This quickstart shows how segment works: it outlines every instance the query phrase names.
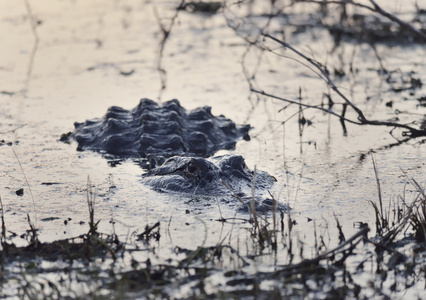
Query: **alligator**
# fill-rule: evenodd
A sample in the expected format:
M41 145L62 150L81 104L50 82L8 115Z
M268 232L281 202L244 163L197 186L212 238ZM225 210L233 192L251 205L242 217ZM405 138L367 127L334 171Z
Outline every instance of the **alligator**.
M105 116L99 119L88 120L82 123L75 122L75 131L61 136L61 141L68 142L73 139L78 143L77 150L81 151L88 150L100 152L111 160L112 157L120 159L133 158L137 160L143 169L147 169L146 173L142 175L142 182L159 192L173 192L188 195L200 195L207 196L230 195L244 201L251 199L253 194L259 195L273 185L275 178L262 171L252 172L246 165L242 156L233 155L210 157L222 149L233 150L238 139L250 140L249 133L250 125L238 125L222 115L218 116L211 115L211 107L207 106L188 111L180 105L179 101L175 99L168 101L161 105L149 99L141 99L139 105L130 110L115 106L109 108ZM258 202L257 208L262 209L265 205L271 207L272 199L264 198Z
M193 196L231 196L240 200L243 205L240 208L245 211L250 200L254 198L256 211L269 211L272 209L274 200L260 196L273 186L276 179L264 171L253 171L248 168L243 157L239 155L225 155L223 156L217 156L207 159L199 157L191 157L175 156L168 159L160 166L150 170L146 173L142 175L142 182L159 192L176 193L180 195ZM286 208L277 204L274 208L285 210Z
M75 124L75 131L61 136L61 141L68 142L73 138L78 142L77 151L90 150L123 158L144 158L149 162L142 167L151 168L161 163L166 159L173 156L183 156L210 157L220 149L233 150L238 139L250 140L249 133L250 125L237 126L234 122L222 115L214 116L211 112L211 107L207 106L188 111L180 105L179 101L175 99L168 101L161 105L149 99L142 99L136 107L130 110L115 106L110 107L104 117ZM161 160L156 163L156 159Z

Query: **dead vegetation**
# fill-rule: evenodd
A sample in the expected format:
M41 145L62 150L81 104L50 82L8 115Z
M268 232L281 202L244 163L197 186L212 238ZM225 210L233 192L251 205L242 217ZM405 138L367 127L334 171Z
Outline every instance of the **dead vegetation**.
M75 238L45 243L37 239L37 230L30 223L28 245L21 247L14 246L13 237L8 235L2 206L1 263L0 273L2 289L0 296L5 297L16 295L29 298L76 297L169 297L173 294L177 299L190 298L240 298L246 295L261 297L324 297L328 299L341 299L347 297L365 299L371 293L388 297L397 292L402 292L426 276L425 262L421 256L408 256L401 250L409 248L418 253L426 253L425 238L425 213L426 199L424 191L413 179L410 184L418 191L412 202L401 196L399 205L384 209L379 189L378 203L372 201L372 208L376 213L376 235L369 237L370 228L363 222L355 234L347 239L337 218L336 222L339 244L330 249L324 242L325 236L315 234L313 257L306 257L305 243L295 232L299 223L289 214L260 219L262 223L252 223L242 250L224 242L213 246L201 246L194 250L179 248L174 249L175 256L162 263L152 263L151 259L155 257L155 245L161 241L160 222L146 226L143 232L124 242L116 234L103 234L98 231L94 217L95 208L89 183L87 190L87 199L92 203L89 207L89 230L87 234ZM271 269L253 271L260 262ZM49 279L52 274L61 278L58 282ZM275 256L281 256L280 263L273 262ZM367 288L364 282L369 277L371 286ZM51 261L49 267L44 266L43 261ZM219 286L213 278L222 278ZM78 283L82 288L76 290L72 287ZM316 224L311 224L316 233ZM144 258L138 257L143 252ZM130 260L130 265L124 262Z

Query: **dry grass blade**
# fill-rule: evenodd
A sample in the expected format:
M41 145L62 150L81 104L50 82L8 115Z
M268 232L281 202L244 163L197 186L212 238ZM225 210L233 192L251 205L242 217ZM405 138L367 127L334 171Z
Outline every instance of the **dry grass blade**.
M91 235L95 236L99 233L97 233L97 228L100 220L99 219L96 223L94 218L95 208L96 196L95 194L92 190L92 185L89 175L87 178L87 189L86 193L87 197L87 201L89 212L89 225L90 229L88 234Z
M381 234L383 228L387 228L388 227L388 223L385 218L383 212L383 203L381 189L380 181L379 179L377 167L373 156L372 155L372 160L374 171L376 182L378 194L379 204L379 210L375 204L373 204L374 209L375 207L376 215L376 228L378 229L378 233ZM379 222L377 225L377 220L379 220ZM378 227L380 224L380 228Z
M415 237L418 242L426 242L426 194L424 189L413 179L411 181L413 185L418 193L418 196L416 200L413 205L412 212L410 215L410 223L414 232Z

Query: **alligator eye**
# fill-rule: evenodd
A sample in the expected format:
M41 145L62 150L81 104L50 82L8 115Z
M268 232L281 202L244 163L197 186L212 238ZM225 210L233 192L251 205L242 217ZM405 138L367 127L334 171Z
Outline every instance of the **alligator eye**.
M192 174L197 172L198 168L196 162L192 161L188 163L187 166L187 171Z

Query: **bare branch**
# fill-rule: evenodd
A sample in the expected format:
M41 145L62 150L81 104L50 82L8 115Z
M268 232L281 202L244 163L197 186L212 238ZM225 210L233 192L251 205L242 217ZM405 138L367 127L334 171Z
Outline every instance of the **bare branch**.
M346 112L346 106L340 115L329 109L319 106L309 105L272 95L252 88L251 91L270 97L290 103L292 103L306 107L309 107L324 111L339 118L341 122L346 121L353 124L363 125L386 126L396 128L400 128L408 130L402 133L403 136L407 136L413 138L415 137L426 136L426 130L417 129L409 125L386 121L368 120L360 109L355 105L339 90L328 74L328 70L320 63L300 52L289 44L274 37L268 34L261 34L266 38L270 39L288 49L304 59L320 72L321 76L320 77L327 83L330 88L344 100L345 104L350 106L358 115L358 121L351 120L344 117Z
M364 122L366 119L364 115L360 109L359 109L341 92L330 78L328 74L328 70L320 63L305 55L297 50L289 44L274 37L268 34L263 34L263 36L272 40L291 50L296 54L303 58L315 67L322 74L323 78L332 89L350 106L358 113L359 117L359 121Z
M408 30L426 42L426 34L414 27L408 23L403 21L394 15L388 12L378 5L374 0L370 0L370 2L373 6L373 7L360 3L349 0L334 1L334 0L329 1L321 0L297 0L297 2L301 2L314 3L321 5L332 4L337 4L344 5L348 4L369 10L373 12L378 13L383 16L396 23L401 27Z
M386 17L400 26L412 32L425 41L426 41L426 34L412 26L412 25L401 20L395 16L387 12L378 5L374 0L370 0L370 1L374 7L374 9L369 8L373 11L377 12Z
M358 125L363 125L363 123L358 121L359 122L349 119L345 118L344 116L340 115L335 112L331 110L318 105L313 105L302 103L301 102L288 99L284 98L274 95L268 93L264 91L262 91L252 88L250 91L272 98L283 101L300 106L307 108L311 108L320 110L330 114L350 123Z

